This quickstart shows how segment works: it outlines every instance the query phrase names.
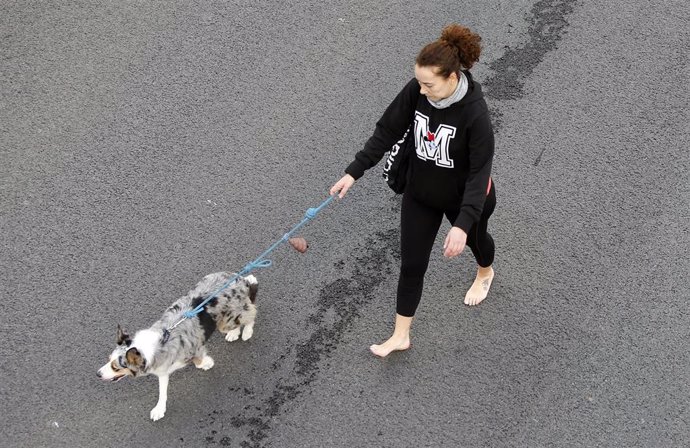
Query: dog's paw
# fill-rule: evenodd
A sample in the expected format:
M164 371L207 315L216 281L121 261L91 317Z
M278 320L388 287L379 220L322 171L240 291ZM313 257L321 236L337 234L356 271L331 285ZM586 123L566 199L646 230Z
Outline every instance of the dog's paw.
M150 413L150 417L152 421L156 421L164 417L166 411L166 407L164 406L157 406L152 409Z
M241 337L243 341L246 341L252 337L253 333L253 326L245 326L242 332L242 336Z
M232 330L227 333L225 337L226 341L231 342L238 340L240 336L241 330L240 326L237 328Z
M207 370L211 369L214 365L214 360L209 356L205 356L202 360L196 367L203 370Z

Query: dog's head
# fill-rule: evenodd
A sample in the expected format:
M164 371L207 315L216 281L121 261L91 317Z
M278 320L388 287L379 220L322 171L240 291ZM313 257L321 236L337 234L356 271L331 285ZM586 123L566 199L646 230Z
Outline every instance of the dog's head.
M98 370L97 376L103 380L107 381L116 382L127 376L135 377L145 368L146 362L143 356L137 348L131 346L132 340L128 334L118 325L117 330L117 346L110 356L109 362Z

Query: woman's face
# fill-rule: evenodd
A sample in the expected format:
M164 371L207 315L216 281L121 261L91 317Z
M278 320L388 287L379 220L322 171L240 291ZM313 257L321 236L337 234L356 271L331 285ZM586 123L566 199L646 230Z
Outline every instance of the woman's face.
M452 73L447 79L437 74L439 67L433 66L423 66L415 65L415 76L420 85L420 93L424 95L429 99L433 101L439 101L448 97L455 91L458 81L458 77L456 73Z

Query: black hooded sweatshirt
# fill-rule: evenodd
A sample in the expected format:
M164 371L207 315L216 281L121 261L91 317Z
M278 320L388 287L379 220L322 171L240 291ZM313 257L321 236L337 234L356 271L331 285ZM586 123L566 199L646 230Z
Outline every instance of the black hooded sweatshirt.
M468 91L460 101L444 109L436 109L420 91L418 81L413 78L402 90L388 107L376 125L374 133L344 172L358 180L366 170L376 165L401 137L414 121L415 156L411 157L410 170L406 192L424 204L445 211L460 210L454 225L468 233L473 224L479 220L488 191L494 150L494 137L487 106L479 83L473 80L470 72L464 71L468 81Z

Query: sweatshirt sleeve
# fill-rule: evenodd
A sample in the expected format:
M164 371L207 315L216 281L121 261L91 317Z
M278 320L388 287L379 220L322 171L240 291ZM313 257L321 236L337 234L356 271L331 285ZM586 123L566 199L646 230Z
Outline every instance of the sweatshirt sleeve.
M344 170L356 180L363 176L365 171L378 163L384 155L403 135L412 121L420 93L420 88L417 80L413 78L402 90L388 107L377 123L373 134L365 144L363 149L355 154L355 160Z
M469 142L468 146L469 156L469 174L466 181L460 213L453 224L468 233L473 224L479 221L486 198L491 172L494 149L494 135L488 111L487 111L475 119L469 130Z

